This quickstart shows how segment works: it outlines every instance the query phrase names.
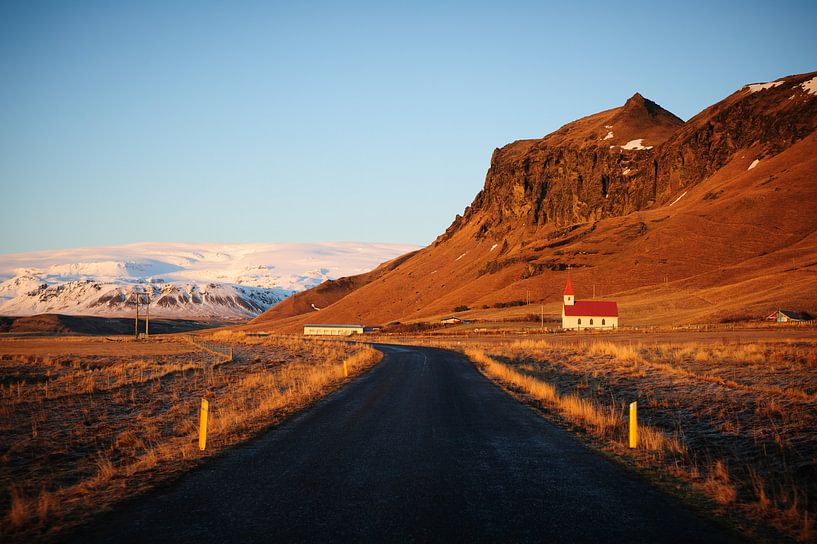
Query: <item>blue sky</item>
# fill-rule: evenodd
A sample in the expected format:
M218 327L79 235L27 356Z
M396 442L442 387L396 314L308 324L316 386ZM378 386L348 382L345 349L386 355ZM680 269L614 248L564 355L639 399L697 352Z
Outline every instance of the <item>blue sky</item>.
M817 69L817 2L709 2L404 2L276 4L271 2L1 2L0 11L0 253L145 241L225 242L372 241L429 244L481 189L492 150L516 139L540 137L581 116L620 105L637 90L685 119L745 84Z

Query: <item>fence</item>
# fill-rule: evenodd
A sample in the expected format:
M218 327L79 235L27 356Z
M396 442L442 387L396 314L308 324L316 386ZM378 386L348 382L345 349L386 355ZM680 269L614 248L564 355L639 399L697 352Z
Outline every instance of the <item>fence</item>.
M214 364L233 362L233 351L232 347L226 347L210 342L204 341L188 334L185 338L187 342L198 348L215 356Z

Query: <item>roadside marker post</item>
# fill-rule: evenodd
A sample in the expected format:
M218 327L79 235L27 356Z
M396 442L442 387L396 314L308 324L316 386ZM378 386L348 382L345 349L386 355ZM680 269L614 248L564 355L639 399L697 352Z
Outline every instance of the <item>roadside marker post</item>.
M208 416L209 404L206 399L202 399L201 402L200 416L199 437L199 448L202 452L206 447L207 432Z
M348 377L348 368L346 360L344 360L343 365L344 377Z
M629 446L632 450L637 447L637 401L630 403L629 410Z

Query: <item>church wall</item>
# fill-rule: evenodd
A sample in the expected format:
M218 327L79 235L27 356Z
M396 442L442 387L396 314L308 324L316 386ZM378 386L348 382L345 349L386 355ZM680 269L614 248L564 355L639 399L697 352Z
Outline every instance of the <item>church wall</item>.
M610 329L618 327L618 317L575 316L563 316L562 319L564 329L573 330L596 329ZM590 323L591 319L593 322L592 326ZM603 320L605 324L601 324Z

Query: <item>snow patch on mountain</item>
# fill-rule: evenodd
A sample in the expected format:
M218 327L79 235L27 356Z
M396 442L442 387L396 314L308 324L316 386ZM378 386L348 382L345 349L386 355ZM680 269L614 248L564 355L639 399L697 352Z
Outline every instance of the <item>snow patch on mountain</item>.
M803 90L809 94L817 95L817 76L811 79L800 84Z
M75 315L128 316L134 312L135 293L149 293L151 298L151 314L157 317L183 318L246 318L259 314L286 297L331 279L366 272L383 262L418 248L409 245L353 243L275 244L209 244L146 243L139 244L0 255L0 315L30 315L42 313L59 313Z
M643 138L639 139L634 139L619 147L626 150L645 150L652 149L653 146L643 146L644 139Z
M670 207L676 203L687 194L687 191L685 191L679 196L669 205Z
M778 81L774 82L763 83L751 84L744 86L749 92L750 94L772 88L782 85L786 81Z

